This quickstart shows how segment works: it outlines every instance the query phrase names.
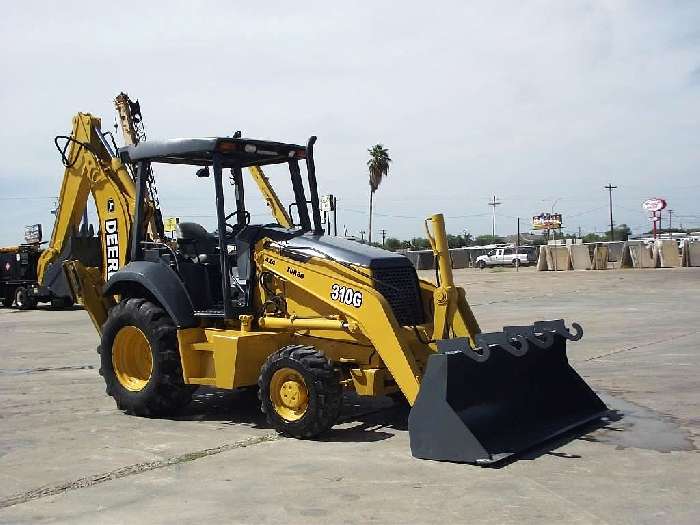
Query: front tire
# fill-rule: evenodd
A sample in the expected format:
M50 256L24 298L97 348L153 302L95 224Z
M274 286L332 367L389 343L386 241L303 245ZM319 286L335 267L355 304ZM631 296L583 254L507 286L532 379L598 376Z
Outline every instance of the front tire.
M278 432L298 438L312 438L330 429L338 419L342 404L342 387L339 376L329 360L320 352L313 347L301 345L290 345L283 348L268 357L262 368L258 383L262 412L266 414L267 420Z
M132 415L151 417L171 415L188 404L196 387L184 384L175 326L171 319L161 307L144 299L132 298L123 300L109 311L108 318L104 325L99 351L101 361L100 374L104 378L107 394L114 398L118 408Z
M480 270L484 270L486 267L486 263L483 261L479 261L477 264L477 265Z

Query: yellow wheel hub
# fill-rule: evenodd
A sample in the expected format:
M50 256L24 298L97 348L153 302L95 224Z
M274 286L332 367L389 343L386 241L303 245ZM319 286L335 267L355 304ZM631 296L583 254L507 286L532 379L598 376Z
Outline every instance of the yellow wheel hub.
M308 391L303 376L296 370L289 368L282 368L274 373L270 382L270 398L273 406L278 415L288 421L295 421L301 419L304 415L308 407Z
M115 374L120 384L127 390L136 392L142 390L150 380L153 366L151 347L144 333L138 328L134 326L125 326L119 330L114 340L112 348L112 363Z

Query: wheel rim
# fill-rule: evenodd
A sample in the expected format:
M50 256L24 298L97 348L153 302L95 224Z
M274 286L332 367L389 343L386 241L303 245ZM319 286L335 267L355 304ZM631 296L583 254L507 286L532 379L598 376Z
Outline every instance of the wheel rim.
M296 370L289 368L282 368L275 372L270 382L270 399L274 409L278 415L287 421L295 421L301 419L307 411L308 405L308 390L302 374Z
M140 391L146 386L150 379L152 373L153 363L150 344L144 333L138 328L134 326L125 326L118 331L112 347L112 363L117 380L128 391Z

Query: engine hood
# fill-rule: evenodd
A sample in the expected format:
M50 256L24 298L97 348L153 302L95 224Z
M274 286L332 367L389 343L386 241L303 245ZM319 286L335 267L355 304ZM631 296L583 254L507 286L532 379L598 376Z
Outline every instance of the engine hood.
M409 259L403 255L360 243L356 241L340 237L308 233L288 240L282 244L290 247L296 252L312 257L322 254L339 261L373 269L384 268L390 268L411 267L412 265Z

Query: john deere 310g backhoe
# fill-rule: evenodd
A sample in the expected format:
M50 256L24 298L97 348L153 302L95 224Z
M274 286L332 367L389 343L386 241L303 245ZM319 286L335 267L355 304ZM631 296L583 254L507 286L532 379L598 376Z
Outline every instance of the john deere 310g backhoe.
M583 335L577 324L572 335L562 320L540 321L528 326L506 326L502 332L482 334L461 288L454 285L442 214L427 218L426 227L437 263L437 285L420 279L405 256L323 234L313 153L315 136L305 146L235 137L143 141L114 151L101 132L99 119L87 114L77 114L63 154L66 166L58 224L76 222L89 193L94 197L99 218L102 264L93 268L71 259L63 264L74 293L84 305L101 336L101 369L109 395L128 414L154 417L173 413L188 403L199 384L228 389L257 386L262 409L271 425L281 433L307 439L329 430L338 418L346 389L365 397L401 393L412 407L408 421L412 453L419 458L486 464L492 463L601 415L607 408L568 364L565 343ZM213 183L218 230L213 235L195 223L180 223L177 241L163 240L156 223L157 206L147 188L152 164L189 164L203 186ZM248 167L278 223L252 225L245 203L242 170ZM277 197L260 167L273 164L288 165L298 218L294 221ZM230 170L233 189L229 198L224 170ZM305 163L307 184L301 176Z

